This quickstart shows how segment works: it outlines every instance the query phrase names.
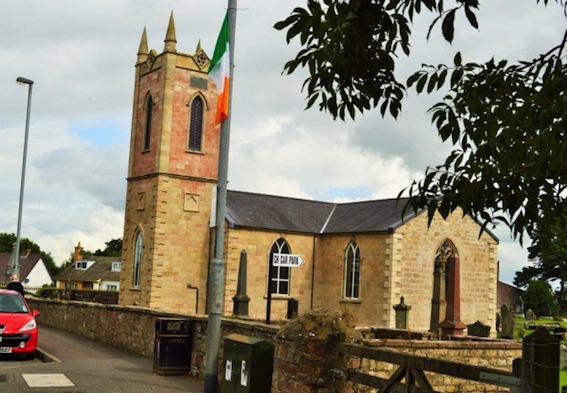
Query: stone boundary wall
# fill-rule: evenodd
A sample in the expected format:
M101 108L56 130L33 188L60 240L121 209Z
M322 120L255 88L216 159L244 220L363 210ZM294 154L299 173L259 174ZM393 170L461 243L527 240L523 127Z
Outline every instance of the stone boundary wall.
M204 356L206 352L207 324L208 316L170 313L143 307L112 305L74 301L62 301L26 298L31 307L39 311L38 323L70 332L115 346L122 349L147 357L152 358L153 354L155 335L156 318L180 318L192 320L192 333L191 374L196 377L203 378L205 373ZM238 333L263 339L273 343L280 326L276 325L268 325L255 321L248 321L240 319L223 318L222 322L220 362L222 355L223 337L232 333Z
M522 343L509 340L491 341L431 341L388 339L376 339L374 340L365 340L364 344L370 346L412 355L428 357L463 363L470 365L492 368L512 372L514 359L522 357ZM471 381L428 372L426 370L425 374L435 390L441 392L510 392L508 388ZM393 364L364 359L361 365L362 369L382 378L389 378L398 366Z
M40 325L50 326L106 343L149 358L153 357L153 351L155 336L155 322L157 318L182 318L192 320L192 332L191 375L203 379L205 371L204 355L206 351L207 323L207 316L170 313L142 307L111 305L73 301L61 301L27 298L31 307L41 312L38 321ZM278 340L277 335L283 325L267 325L257 321L249 321L241 319L223 318L221 338L233 332L264 339L275 344L274 374L273 381L284 381L277 390L274 384L271 391L281 393L311 392L316 386L319 393L324 393L334 391L330 384L330 371L322 369L317 378L309 378L301 382L306 385L301 389L296 385L289 382L298 376L298 370L305 370L305 365L299 364L307 358L311 368L314 360L311 356L283 356L286 354L318 354L322 357L321 362L326 365L329 360L328 353L336 353L336 336L327 334L329 342L321 342L316 327L309 328L306 337L317 338L316 346L300 342L295 349L289 347L292 342ZM438 341L383 339L363 340L368 345L415 355L425 356L511 371L513 359L521 357L522 351L521 344L510 341L493 342ZM479 384L466 380L460 380L437 374L431 374L427 376L438 392L509 391L492 385ZM387 379L397 367L396 365L366 360L360 365L363 370ZM223 339L219 359L219 377L223 375L222 351ZM317 324L322 329L329 329L325 324Z

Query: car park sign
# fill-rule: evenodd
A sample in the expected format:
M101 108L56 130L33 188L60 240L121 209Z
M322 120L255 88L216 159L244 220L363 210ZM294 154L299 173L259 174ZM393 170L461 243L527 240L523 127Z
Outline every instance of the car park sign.
M302 265L304 261L300 255L294 254L289 254L273 253L272 266L287 267L298 267Z

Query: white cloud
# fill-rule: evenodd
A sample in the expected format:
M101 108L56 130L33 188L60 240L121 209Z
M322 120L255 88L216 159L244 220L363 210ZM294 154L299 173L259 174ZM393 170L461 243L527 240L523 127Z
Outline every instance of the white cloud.
M174 11L179 52L192 53L200 40L203 48L211 54L226 7L224 1L184 0L103 0L78 2L69 0L22 0L4 4L0 18L1 74L0 117L0 232L15 232L27 88L15 84L17 75L35 80L33 99L22 233L53 255L58 263L66 260L79 240L87 250L103 248L105 242L122 235L122 226L135 59L142 31L146 26L150 47L161 53L170 13ZM393 197L413 179L421 176L426 166L441 163L450 147L440 143L425 113L436 97L408 95L403 114L397 122L373 112L352 121L334 121L316 108L304 111L305 99L300 90L306 71L289 76L282 75L283 65L297 53L297 44L286 45L284 33L272 29L274 23L287 17L294 7L306 4L305 0L278 2L240 0L237 19L234 90L229 177L231 189L335 201ZM425 39L426 21L417 21L411 58L400 62L398 73L405 78L422 63L450 63L456 50L462 49L464 59L487 61L493 54L514 58L534 56L554 44L565 22L560 6L551 3L546 7L535 5L533 1L504 0L481 5L480 32L460 24L453 46L443 42L438 29L427 44ZM499 232L502 279L511 283L515 271L525 264L525 252Z

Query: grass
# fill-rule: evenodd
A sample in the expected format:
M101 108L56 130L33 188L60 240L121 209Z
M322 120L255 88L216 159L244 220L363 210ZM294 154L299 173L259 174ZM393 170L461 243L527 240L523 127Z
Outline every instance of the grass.
M517 341L521 341L523 337L533 333L536 329L525 329L525 319L521 317L516 317L515 322L514 339ZM539 318L533 321L533 325L539 326L544 325L558 324L558 325L563 327L567 327L567 321L560 320L556 320L552 318Z
M525 319L520 317L515 318L515 322L514 339L517 341L522 341L522 338L534 332L536 329L525 329ZM547 325L558 324L559 326L566 327L567 325L567 321L560 320L556 320L552 318L541 318L533 321L533 325L538 326L543 325ZM560 392L562 387L567 386L567 370L561 370L560 373L559 388Z

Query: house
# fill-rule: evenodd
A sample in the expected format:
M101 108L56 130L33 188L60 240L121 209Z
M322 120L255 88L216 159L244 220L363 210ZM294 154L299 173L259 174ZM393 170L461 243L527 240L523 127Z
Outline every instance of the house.
M178 52L173 15L167 30L162 53L149 49L145 30L139 45L135 70L134 101L128 171L119 302L124 305L134 305L184 313L207 312L207 291L213 271L224 269L222 314L232 315L239 278L241 255L246 262L246 291L249 317L253 319L285 319L290 301L298 301L299 312L321 308L347 310L353 314L357 324L395 327L395 307L403 297L411 309L408 328L414 330L436 330L448 311L459 312L464 323L482 322L494 326L497 300L498 240L488 231L480 233L481 225L458 210L446 220L436 215L429 228L426 212L402 214L404 202L392 199L339 203L290 198L239 191L227 191L223 259L215 262L215 196L220 148L220 126L215 124L217 89L207 75L210 59L199 44L194 54ZM448 288L461 288L455 301L447 302ZM299 266L275 264L276 259L303 263Z
M42 258L41 254L37 253L33 253L29 250L27 250L20 256L19 269L20 280L25 288L39 288L45 285L52 285L53 280ZM12 252L0 252L0 284L6 285L10 279L8 272L12 255Z
M55 277L56 285L57 289L74 290L116 291L118 291L120 285L119 281L121 266L120 257L105 257L95 256L88 259L83 259L83 249L79 243L75 250L73 262L67 266L64 270Z

